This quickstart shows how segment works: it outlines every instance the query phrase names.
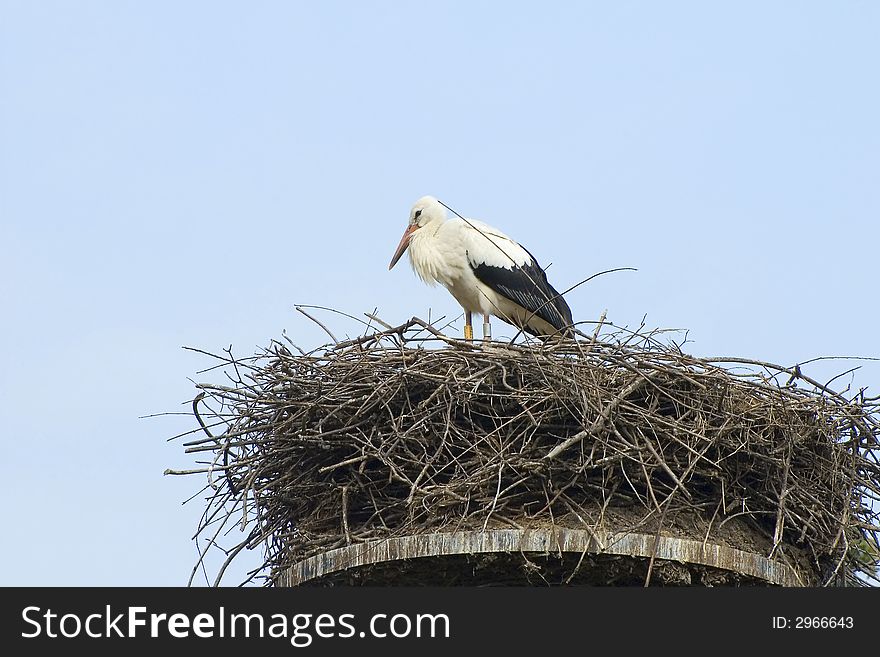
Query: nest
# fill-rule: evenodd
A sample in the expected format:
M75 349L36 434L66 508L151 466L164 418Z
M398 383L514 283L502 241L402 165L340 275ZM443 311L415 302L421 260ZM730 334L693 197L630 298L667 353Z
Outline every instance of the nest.
M198 532L212 545L237 522L247 535L231 549L215 581L241 549L263 547L265 562L252 576L274 584L290 565L342 546L430 532L554 526L589 528L604 526L686 536L744 548L793 565L807 584L864 584L876 576L878 523L874 507L880 493L878 398L834 392L795 369L744 359L707 360L693 357L649 334L618 330L558 343L471 343L448 338L424 321L416 320L304 353L288 341L273 341L269 348L247 359L216 355L232 384L204 383L193 405L203 436L186 444L188 452L208 454L203 466L185 473L208 473L207 506Z

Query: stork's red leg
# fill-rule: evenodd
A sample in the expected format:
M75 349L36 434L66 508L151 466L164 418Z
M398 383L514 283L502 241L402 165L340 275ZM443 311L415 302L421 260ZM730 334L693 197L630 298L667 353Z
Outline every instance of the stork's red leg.
M473 339L472 318L472 314L469 310L465 312L465 317L464 336L465 340L472 341Z
M490 316L488 313L484 313L483 332L483 337L484 341L491 341L491 333Z

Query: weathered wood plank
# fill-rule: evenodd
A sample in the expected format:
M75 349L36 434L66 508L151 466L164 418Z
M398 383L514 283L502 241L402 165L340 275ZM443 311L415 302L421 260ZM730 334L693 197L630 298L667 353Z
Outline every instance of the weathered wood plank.
M279 577L277 584L281 586L295 586L337 571L382 562L415 558L498 552L551 553L570 552L645 557L709 566L754 577L775 585L795 587L807 585L796 570L786 564L755 554L725 546L687 539L632 532L617 533L557 527L520 530L513 529L449 532L403 536L348 546L311 557L293 565Z

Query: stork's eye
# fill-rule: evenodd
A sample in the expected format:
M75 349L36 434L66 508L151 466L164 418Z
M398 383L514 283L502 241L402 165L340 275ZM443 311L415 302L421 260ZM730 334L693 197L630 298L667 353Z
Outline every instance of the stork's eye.
M414 221L418 220L422 212L422 209L417 209L414 214L414 218L413 216Z

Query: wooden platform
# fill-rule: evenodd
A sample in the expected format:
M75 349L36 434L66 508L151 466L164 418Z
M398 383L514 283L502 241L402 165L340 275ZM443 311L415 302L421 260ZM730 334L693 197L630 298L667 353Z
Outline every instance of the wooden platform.
M496 552L524 556L543 555L574 556L576 565L580 566L585 555L612 555L637 559L641 562L651 558L655 564L673 563L696 565L730 573L759 584L794 587L811 585L792 566L763 556L726 546L684 538L630 532L614 533L603 531L554 527L522 530L514 529L448 532L406 536L355 544L323 553L296 563L278 577L275 585L284 586L315 585L346 572L355 572L377 564L410 563L414 560L424 560L435 563L459 555L488 555ZM424 582L410 581L402 574L396 585L418 585ZM360 579L362 584L371 584L369 575ZM493 584L488 581L473 584Z

